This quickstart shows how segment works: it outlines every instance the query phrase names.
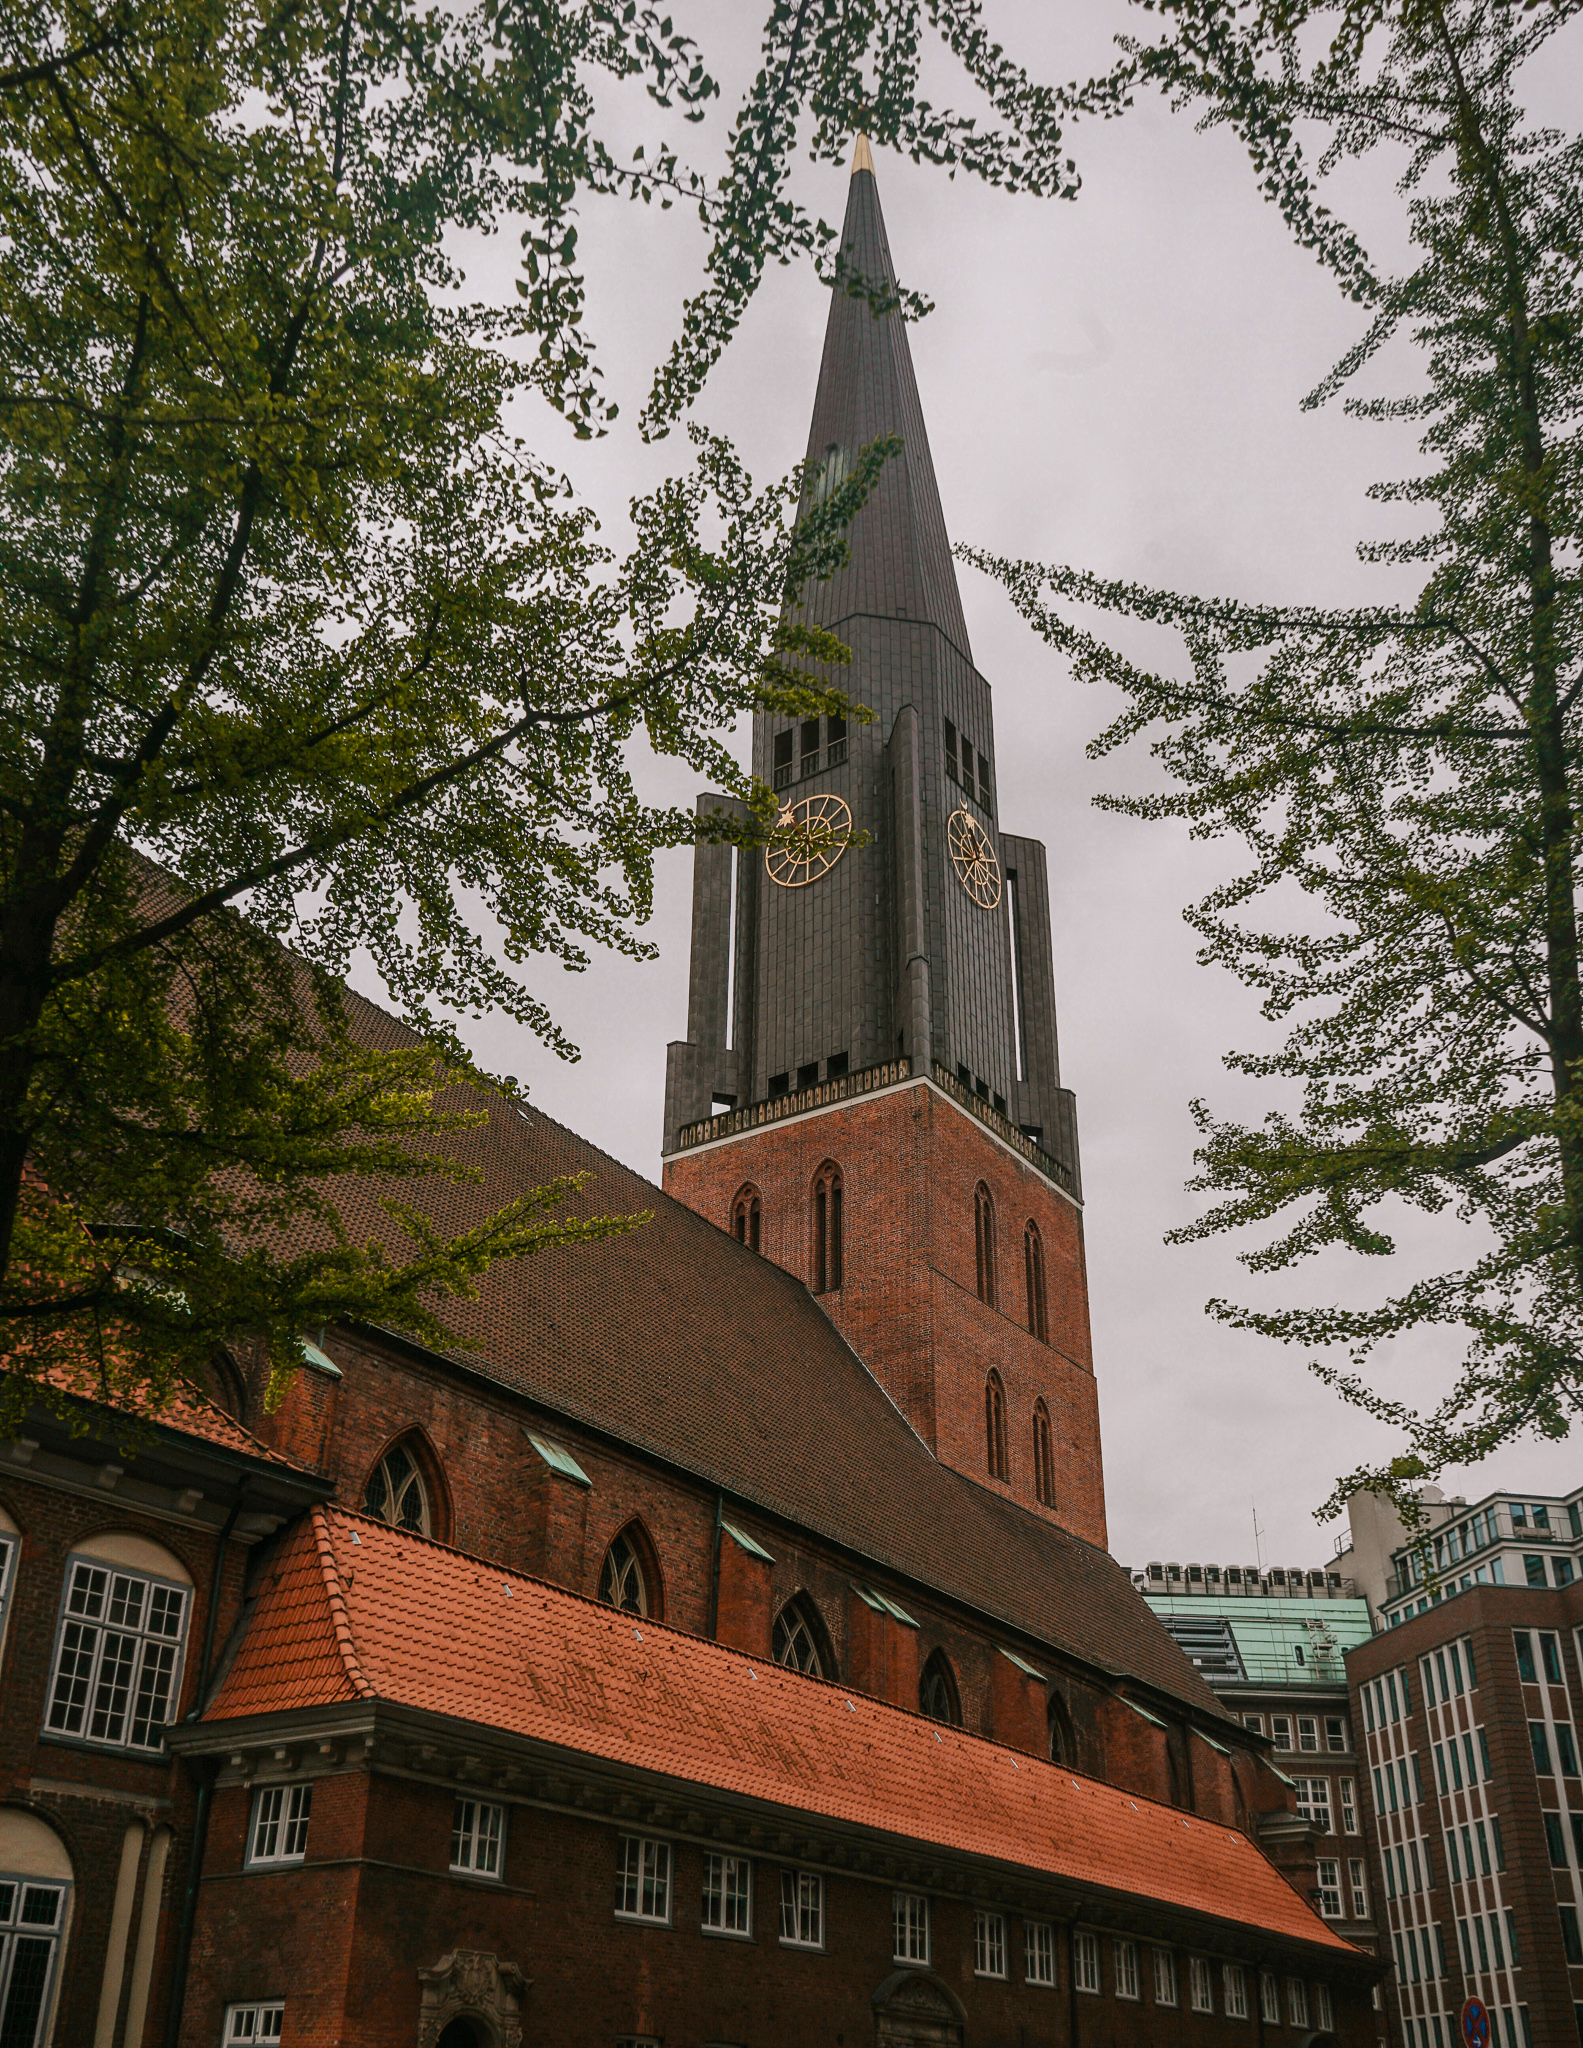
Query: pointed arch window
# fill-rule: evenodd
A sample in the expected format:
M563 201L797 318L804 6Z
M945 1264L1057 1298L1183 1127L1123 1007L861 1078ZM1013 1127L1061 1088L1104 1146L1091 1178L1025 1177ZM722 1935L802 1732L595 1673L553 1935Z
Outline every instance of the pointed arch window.
M820 1678L834 1678L834 1662L823 1627L806 1596L799 1595L787 1603L776 1617L773 1633L773 1653L776 1663Z
M1053 1460L1053 1437L1049 1412L1042 1398L1035 1403L1033 1418L1033 1443L1035 1486L1036 1497L1042 1506L1051 1507L1055 1506L1055 1494Z
M376 1464L366 1484L363 1505L367 1513L396 1527L427 1535L432 1534L432 1517L429 1493L417 1461L408 1445L397 1443Z
M761 1229L762 1205L759 1192L749 1184L743 1187L736 1196L732 1212L732 1231L737 1241L757 1254L761 1248Z
M996 1299L995 1246L995 1220L993 1199L986 1184L980 1181L975 1190L975 1228L977 1293L980 1300L993 1307Z
M1036 1223L1030 1219L1025 1227L1024 1238L1027 1320L1030 1333L1043 1343L1049 1343L1044 1263L1041 1234Z
M959 1726L962 1720L959 1692L950 1661L943 1650L937 1649L928 1659L920 1678L920 1710L926 1717L945 1724Z
M1062 1702L1052 1694L1047 1707L1048 1749L1050 1758L1057 1763L1076 1764L1076 1750L1069 1719Z
M986 1380L985 1393L987 1465L991 1476L1004 1481L1009 1478L1009 1467L1006 1420L1006 1400L1004 1386L998 1372L992 1369Z
M827 1160L815 1177L812 1202L813 1255L812 1259L813 1291L817 1293L840 1290L844 1277L844 1250L843 1183L840 1168Z
M662 1618L663 1604L657 1562L642 1529L635 1521L618 1533L607 1550L601 1572L598 1595L600 1601L623 1612L648 1616L657 1620Z

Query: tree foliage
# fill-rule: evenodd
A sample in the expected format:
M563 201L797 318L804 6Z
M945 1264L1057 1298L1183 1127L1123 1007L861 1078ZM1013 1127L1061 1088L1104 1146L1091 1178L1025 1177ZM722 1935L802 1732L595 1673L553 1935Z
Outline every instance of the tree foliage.
M1335 610L1258 606L1105 581L1073 569L975 556L1082 678L1120 686L1127 703L1095 748L1103 753L1146 731L1172 778L1165 794L1112 806L1246 844L1248 865L1190 913L1208 960L1237 974L1288 1033L1278 1052L1231 1055L1231 1068L1286 1084L1301 1101L1247 1127L1199 1106L1201 1188L1217 1200L1180 1238L1261 1229L1249 1267L1277 1272L1332 1246L1380 1259L1404 1208L1457 1219L1456 1263L1366 1309L1320 1306L1262 1313L1215 1301L1212 1313L1291 1343L1344 1348L1349 1363L1313 1366L1351 1401L1402 1429L1409 1449L1388 1469L1349 1475L1330 1505L1360 1482L1399 1494L1408 1479L1476 1460L1522 1431L1564 1436L1583 1398L1583 996L1578 941L1580 612L1579 599L1583 144L1524 120L1520 77L1576 9L1568 3L1525 13L1487 0L1180 1L1155 42L1134 41L1108 88L1113 98L1149 83L1243 139L1267 197L1370 318L1365 333L1307 402L1330 400L1396 336L1416 349L1417 381L1401 397L1348 399L1354 418L1418 423L1425 467L1371 494L1424 515L1415 538L1366 542L1361 556L1422 577L1413 605ZM1414 258L1409 271L1386 276L1320 196L1327 172L1368 157L1403 195ZM1426 1326L1460 1332L1467 1350L1455 1382L1426 1413L1377 1389L1369 1363L1388 1340ZM1181 633L1191 675L1147 672L1084 620L1086 607L1166 624ZM1294 884L1307 910L1289 920Z
M540 960L580 966L591 943L642 956L654 849L693 836L694 818L641 800L628 754L642 740L748 799L767 833L774 800L738 771L718 734L750 709L853 709L827 679L845 651L785 616L805 580L828 573L888 447L870 449L838 492L813 503L798 479L756 489L726 444L695 427L691 467L632 508L633 544L618 558L520 425L550 410L587 436L615 419L585 329L578 207L603 196L695 204L710 239L709 278L657 383L649 431L662 432L692 403L768 260L827 251L831 233L786 196L798 134L827 157L859 126L919 157L1024 189L1071 192L1052 104L983 34L974 3L775 5L718 185L659 138L623 165L598 137L599 96L640 87L663 118L699 120L718 94L698 49L670 17L623 0L87 0L0 0L0 1306L15 1398L64 1354L162 1384L238 1323L263 1332L284 1371L301 1328L350 1314L438 1333L438 1305L495 1260L592 1227L554 1219L563 1189L538 1190L458 1239L388 1193L392 1247L352 1241L335 1197L346 1176L455 1174L445 1141L480 1110L456 1089L480 1084L447 1017L499 1009L571 1056L532 980ZM917 99L919 48L930 23L1005 116L993 132ZM421 1042L379 1050L350 1027L343 979L361 954ZM515 301L475 303L460 266L468 235L521 235Z

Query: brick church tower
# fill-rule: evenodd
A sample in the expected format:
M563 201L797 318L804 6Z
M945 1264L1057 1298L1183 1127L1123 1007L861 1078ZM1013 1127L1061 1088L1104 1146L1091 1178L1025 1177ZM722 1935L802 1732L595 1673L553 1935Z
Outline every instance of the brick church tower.
M971 654L903 321L834 290L807 452L835 479L862 446L895 431L904 443L851 528L849 565L805 594L806 615L852 648L848 693L877 714L873 723L755 718L753 769L780 792L793 843L756 856L705 845L695 855L688 1039L668 1047L664 1150L665 1190L805 1282L940 1462L1104 1546L1105 1528L1096 1394L1091 1360L1075 1106L1060 1084L1045 849L1000 828L991 690ZM858 143L843 234L845 260L865 278L895 282L869 151ZM797 824L840 828L849 820L863 844L812 838L798 856ZM702 796L700 813L730 806L726 797Z

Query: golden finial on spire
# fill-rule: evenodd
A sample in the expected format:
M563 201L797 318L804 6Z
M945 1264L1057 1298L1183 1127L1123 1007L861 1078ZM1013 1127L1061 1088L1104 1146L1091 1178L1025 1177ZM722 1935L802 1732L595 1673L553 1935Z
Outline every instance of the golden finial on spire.
M860 132L857 136L851 170L851 175L855 176L861 171L867 171L873 176L874 167L867 135Z

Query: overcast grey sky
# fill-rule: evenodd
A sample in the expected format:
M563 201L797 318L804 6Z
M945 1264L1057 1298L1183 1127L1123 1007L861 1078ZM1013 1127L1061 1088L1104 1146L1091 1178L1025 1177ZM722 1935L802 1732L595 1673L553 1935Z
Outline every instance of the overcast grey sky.
M1396 594L1388 572L1358 564L1354 544L1402 515L1364 501L1367 485L1416 461L1405 434L1298 404L1361 330L1361 314L1290 240L1235 144L1150 101L1120 122L1070 132L1085 185L1075 205L1015 199L879 153L876 175L898 272L937 304L910 336L948 527L954 540L1178 587L1320 603ZM1388 1447L1386 1438L1307 1374L1303 1356L1210 1322L1202 1307L1211 1295L1253 1301L1355 1299L1406 1276L1335 1263L1254 1282L1229 1242L1169 1249L1163 1234L1193 1216L1191 1098L1259 1114L1268 1100L1222 1069L1223 1052L1261 1040L1254 1000L1222 973L1199 966L1182 908L1235 864L1227 848L1192 844L1180 828L1113 818L1091 807L1099 790L1149 785L1147 753L1095 765L1084 750L1112 707L1072 682L983 577L960 572L975 661L994 687L1002 822L1049 847L1064 1081L1077 1091L1111 1543L1120 1559L1253 1561L1255 1502L1266 1563L1313 1563L1333 1546L1311 1515L1335 1474ZM497 1024L467 1030L491 1065L525 1076L537 1105L657 1180L666 1040L685 1034L690 853L662 862L650 966L603 958L575 978L548 967L539 987L584 1054L570 1066ZM644 449L635 418L705 255L697 217L600 203L582 216L592 331L627 430L582 447L543 414L524 414L534 445L565 466L618 542L628 498L686 462L684 439ZM780 475L804 452L828 299L807 266L770 275L695 414L735 440L756 476ZM1105 67L1115 32L1148 20L1115 0L988 3L993 32L1038 75L1061 80ZM726 87L721 109L683 145L698 164L717 163L730 112L754 65L758 0L677 9ZM1465 1479L1466 1489L1559 1490L1583 1478L1572 1446L1523 1446ZM1402 219L1383 163L1335 194L1382 265L1401 249ZM1578 99L1577 30L1570 30L1526 96L1535 114L1569 125ZM1430 1390L1456 1355L1436 1338L1390 1369L1394 1391ZM807 203L839 223L846 173L802 162L796 186ZM509 290L517 250L502 239L477 253L489 289ZM690 800L696 778L669 765L648 774L652 791ZM933 66L931 97L971 103L945 62ZM1398 389L1413 365L1401 355L1374 373L1369 389ZM629 143L653 123L634 106L611 138ZM1400 1266L1434 1242L1409 1234Z

